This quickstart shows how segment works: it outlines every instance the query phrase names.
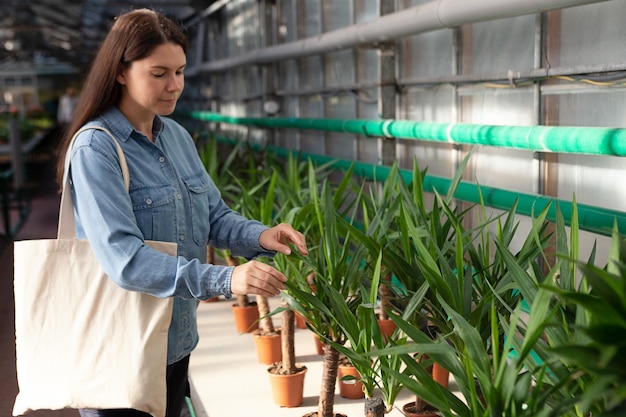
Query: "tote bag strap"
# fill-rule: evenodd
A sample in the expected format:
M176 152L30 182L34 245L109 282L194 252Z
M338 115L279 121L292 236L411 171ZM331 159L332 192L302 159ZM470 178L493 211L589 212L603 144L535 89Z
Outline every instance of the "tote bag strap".
M60 207L57 235L59 239L75 239L75 222L72 196L69 184L69 168L71 156L71 150L78 135L83 132L90 129L102 130L108 134L115 144L123 176L124 183L127 193L130 185L130 178L127 163L122 148L117 140L108 129L100 126L91 125L89 126L84 126L75 133L71 140L67 150L64 168L63 182Z

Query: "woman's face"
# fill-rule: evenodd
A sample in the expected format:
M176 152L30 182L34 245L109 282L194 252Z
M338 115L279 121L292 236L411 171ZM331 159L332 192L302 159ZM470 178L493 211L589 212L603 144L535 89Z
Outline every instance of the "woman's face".
M183 71L186 65L186 56L181 46L173 43L166 43L156 47L150 55L140 60L133 61L130 66L117 76L117 81L123 86L120 107L138 116L154 117L154 114L163 115L169 115L174 111L177 100L180 96L184 87L184 78Z

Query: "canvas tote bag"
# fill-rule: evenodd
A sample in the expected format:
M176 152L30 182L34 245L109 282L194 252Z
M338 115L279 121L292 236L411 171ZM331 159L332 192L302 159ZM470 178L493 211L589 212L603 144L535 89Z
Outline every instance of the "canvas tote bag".
M160 299L143 293L127 291L118 286L103 273L87 240L75 239L73 207L67 172L70 165L67 161L62 192L57 239L18 241L14 243L14 272L16 361L19 390L14 406L13 415L21 415L31 410L73 408L134 408L151 414L156 417L164 417L166 408L166 382L167 338L172 312L173 299ZM122 149L110 132L101 127L87 126L91 128L105 130L115 142L127 190L129 186L129 174ZM145 242L157 250L176 256L176 244L167 242Z

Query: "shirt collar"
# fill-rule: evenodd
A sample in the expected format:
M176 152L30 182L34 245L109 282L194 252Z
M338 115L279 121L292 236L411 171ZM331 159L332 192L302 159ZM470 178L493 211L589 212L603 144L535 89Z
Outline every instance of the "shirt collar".
M131 136L135 131L135 135L140 134L120 111L117 107L112 107L101 115L99 118L103 123L107 127L111 130L115 137L124 142L131 138ZM158 137L163 130L164 124L160 116L156 115L153 124L153 135L155 139Z

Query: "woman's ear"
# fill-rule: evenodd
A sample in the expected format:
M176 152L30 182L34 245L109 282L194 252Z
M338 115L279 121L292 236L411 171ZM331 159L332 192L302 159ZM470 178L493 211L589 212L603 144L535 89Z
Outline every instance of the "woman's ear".
M117 82L121 84L121 85L125 85L125 78L124 71L121 71L116 77Z

